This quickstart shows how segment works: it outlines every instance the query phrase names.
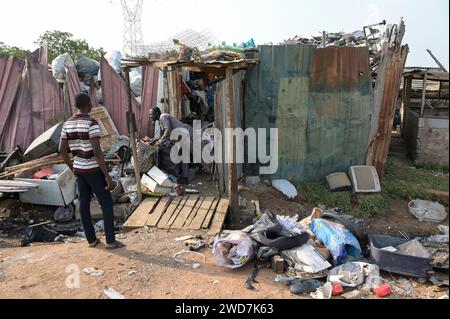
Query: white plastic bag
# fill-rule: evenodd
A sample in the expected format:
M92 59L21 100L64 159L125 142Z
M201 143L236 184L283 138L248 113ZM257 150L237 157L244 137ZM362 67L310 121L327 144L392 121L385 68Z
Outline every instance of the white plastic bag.
M111 51L106 54L105 55L104 57L107 61L110 66L119 74L123 73L122 72L122 68L121 64L122 56L120 51ZM101 68L98 73L98 81L101 81Z
M142 86L142 68L134 68L130 70L130 85L133 92L137 97L141 96Z
M213 248L213 255L215 262L218 266L221 266L233 269L241 267L253 258L255 251L253 242L249 235L244 233L240 231L236 231L224 238L217 238L214 243Z
M76 67L69 53L65 53L65 54L60 55L53 60L52 63L52 71L53 75L59 82L63 82L65 81L68 68L72 67Z
M285 195L290 199L293 199L297 197L298 193L294 185L288 181L287 180L283 180L279 179L281 180L276 180L272 181L272 186L279 191Z

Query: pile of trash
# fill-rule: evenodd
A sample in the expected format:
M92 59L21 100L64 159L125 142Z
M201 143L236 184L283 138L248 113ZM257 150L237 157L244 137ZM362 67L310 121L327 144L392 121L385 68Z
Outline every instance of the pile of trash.
M386 21L381 22L381 23L370 26L364 27L364 30L358 30L351 33L341 32L330 33L325 32L317 36L305 37L299 36L297 35L289 39L285 40L285 44L292 44L313 45L321 48L328 47L369 47L369 54L371 65L371 69L373 70L378 66L381 59L381 55L382 45L385 39L382 30L375 27L386 26Z
M268 211L263 214L250 226L240 231L235 231L216 237L212 250L215 262L219 266L236 269L253 262L256 268L245 283L246 289L257 290L254 285L258 271L266 265L271 267L276 274L275 281L286 284L292 294L307 294L316 299L328 299L339 296L346 299L354 299L367 298L373 295L384 298L405 290L381 276L381 271L432 281L431 275L437 264L441 266L444 258L440 254L441 264L436 263L437 256L433 257L433 253L426 248L428 242L435 240L448 242L448 228L442 227L443 235L422 240L423 244L417 239L409 239L368 235L361 222L337 209L326 211L316 207L310 216L301 220L297 217L278 216ZM448 270L448 249L446 258ZM439 249L433 252L438 253Z

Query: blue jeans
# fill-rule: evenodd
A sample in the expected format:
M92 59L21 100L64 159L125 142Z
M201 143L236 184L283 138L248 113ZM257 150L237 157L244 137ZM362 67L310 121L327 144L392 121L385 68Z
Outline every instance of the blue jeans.
M86 174L76 174L76 181L79 193L80 209L80 216L86 238L89 243L90 244L94 243L97 239L92 222L90 207L92 196L94 193L98 200L103 213L104 226L107 245L115 242L114 212L113 211L113 202L111 194L105 187L107 186L104 174L101 172Z

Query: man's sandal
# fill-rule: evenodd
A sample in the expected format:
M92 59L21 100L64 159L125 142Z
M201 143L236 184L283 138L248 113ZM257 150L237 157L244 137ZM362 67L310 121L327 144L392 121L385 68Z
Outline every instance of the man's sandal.
M94 248L98 246L101 242L99 239L96 239L96 241L90 244L89 243L89 248Z
M122 248L126 246L126 245L118 241L115 241L115 242L111 244L107 244L106 247L106 249L111 250Z

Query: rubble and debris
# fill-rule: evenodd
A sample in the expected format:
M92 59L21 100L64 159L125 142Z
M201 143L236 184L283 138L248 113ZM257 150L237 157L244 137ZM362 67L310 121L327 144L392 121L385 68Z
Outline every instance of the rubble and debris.
M410 213L414 215L419 221L427 221L435 223L440 223L444 221L447 217L447 213L444 206L437 202L433 202L416 199L416 200L411 201L408 205Z
M311 293L311 297L315 299L321 299L319 300L326 299L331 299L331 298L333 295L333 285L329 282L328 282L323 285L323 286L318 288L316 291L316 292Z
M358 290L354 290L349 292L348 292L341 295L342 298L347 299L361 299L362 295L362 293Z
M294 279L290 284L290 292L294 294L303 294L312 293L322 286L322 284L320 281L312 279L308 280L304 280Z

